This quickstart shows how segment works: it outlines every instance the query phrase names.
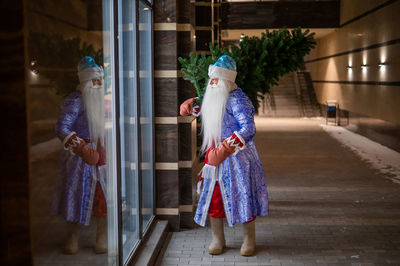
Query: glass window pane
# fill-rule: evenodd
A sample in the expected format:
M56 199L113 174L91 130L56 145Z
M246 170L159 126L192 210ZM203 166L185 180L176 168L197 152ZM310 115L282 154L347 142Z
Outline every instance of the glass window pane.
M117 167L115 159L116 150L116 130L118 123L114 118L116 105L115 100L115 71L114 42L113 5L112 1L107 0L103 0L103 40L104 62L104 78L105 100L105 136L107 167L107 204L108 238L108 265L116 265L118 260L118 219L117 196Z
M139 37L140 61L139 65L140 87L140 110L141 114L140 125L141 134L140 138L141 146L141 158L142 162L141 166L142 188L142 214L143 230L145 230L148 223L153 215L153 200L154 196L153 189L153 130L152 115L153 106L152 75L152 54L151 31L151 9L141 2L139 4Z
M119 84L120 96L119 100L120 108L120 116L121 166L121 183L122 237L123 250L122 251L124 264L139 240L138 227L138 173L138 169L137 165L138 161L137 126L137 103L136 64L136 28L135 1L119 1L119 23L118 27L119 31Z

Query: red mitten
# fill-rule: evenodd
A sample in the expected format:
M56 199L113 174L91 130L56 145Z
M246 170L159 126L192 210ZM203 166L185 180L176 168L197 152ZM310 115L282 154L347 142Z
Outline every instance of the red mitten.
M183 102L180 106L180 115L182 116L186 116L192 114L193 103L195 102L195 98L190 98Z
M90 165L95 165L98 163L99 159L99 153L86 144L86 142L82 139L77 136L76 133L72 133L64 143L64 148L71 151L81 157L84 162Z
M223 143L216 148L213 148L209 150L208 155L208 164L214 166L216 166L223 162L228 156L235 152L235 148L230 146L226 139L225 141L224 139Z
M224 140L222 144L215 148L210 149L207 154L208 164L211 165L216 166L223 162L229 155L234 154L245 148L245 144L243 138L235 131L230 137Z

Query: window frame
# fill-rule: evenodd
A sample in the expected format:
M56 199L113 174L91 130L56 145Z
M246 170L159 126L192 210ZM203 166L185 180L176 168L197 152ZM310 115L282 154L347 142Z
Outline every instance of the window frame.
M137 167L136 175L137 181L136 201L139 215L135 216L138 227L137 233L138 239L125 261L123 251L124 247L123 242L122 197L121 140L121 114L120 109L122 104L120 100L121 92L119 79L120 75L119 57L123 51L120 51L119 35L120 27L119 20L122 15L119 11L121 0L119 1L113 1L112 8L112 12L111 27L113 30L112 36L114 45L113 46L114 50L112 54L114 58L115 65L113 70L112 83L115 87L113 96L115 97L112 116L114 121L115 129L113 138L116 144L114 158L113 162L116 169L117 189L117 199L113 201L118 205L113 207L117 210L118 227L116 231L117 233L117 257L108 261L117 261L119 265L130 265L137 255L139 249L142 245L155 221L156 211L156 194L155 171L155 149L154 98L154 11L153 4L146 0L130 0L135 2L135 29L136 41L135 45L136 61L136 68L135 72L136 78L136 108L137 119L138 123L135 124L137 133L136 138L137 147L136 152L137 157L136 161ZM140 91L140 78L139 74L140 68L140 55L139 26L139 6L140 2L147 6L151 12L150 23L150 34L151 54L150 58L151 72L151 115L152 165L152 191L153 193L152 198L153 202L152 211L152 216L147 224L143 229L142 208L142 177L141 168L142 164L141 143L140 139L141 135L140 116L141 112Z

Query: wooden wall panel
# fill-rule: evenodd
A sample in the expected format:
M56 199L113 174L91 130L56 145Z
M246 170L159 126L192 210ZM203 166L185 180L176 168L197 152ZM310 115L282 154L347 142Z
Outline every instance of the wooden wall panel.
M155 124L156 140L156 162L178 162L178 130L177 125L171 124L173 125L167 124Z
M155 102L154 100L155 108L155 117L170 116L177 116L178 112L178 99L177 84L178 86L177 78L154 78Z
M222 18L221 25L222 29L258 29L288 27L319 28L332 28L339 27L340 1L334 0L330 1L295 1L281 2L282 1L267 2L226 3L222 5Z

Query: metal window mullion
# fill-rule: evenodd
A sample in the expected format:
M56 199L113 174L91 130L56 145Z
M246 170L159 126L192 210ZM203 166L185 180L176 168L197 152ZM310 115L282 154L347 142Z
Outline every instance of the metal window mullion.
M153 217L155 217L156 211L156 190L155 169L155 140L156 142L155 135L155 122L154 115L155 111L154 102L154 13L152 8L151 11L151 63L151 87L152 91L151 95L152 97L151 102L152 106L151 111L152 109L151 118L152 116L151 122L152 128L151 133L152 131L152 145L151 149L152 153L152 171L153 193L153 206L152 211Z
M123 265L123 253L122 224L122 204L121 177L121 138L120 115L120 105L119 68L119 38L118 40L119 32L118 28L119 24L119 16L118 1L114 1L113 4L113 28L112 26L114 32L113 36L114 40L114 63L115 61L114 70L114 82L115 86L114 90L115 94L115 101L114 114L113 118L117 125L115 129L116 149L116 163L115 161L117 176L117 197L116 204L117 202L118 227L117 231L118 237L118 243L117 247L118 253L118 265Z
M136 26L135 24L136 32L135 30L136 38L136 72L136 105L137 119L138 123L136 123L137 131L136 139L137 141L137 163L138 167L136 172L137 176L137 198L138 210L136 218L138 227L138 239L142 239L142 230L143 226L142 221L142 187L141 189L142 181L142 167L141 144L141 114L140 109L141 111L140 92L140 74L139 76L140 68L140 50L139 27L139 1L135 1L135 14Z

